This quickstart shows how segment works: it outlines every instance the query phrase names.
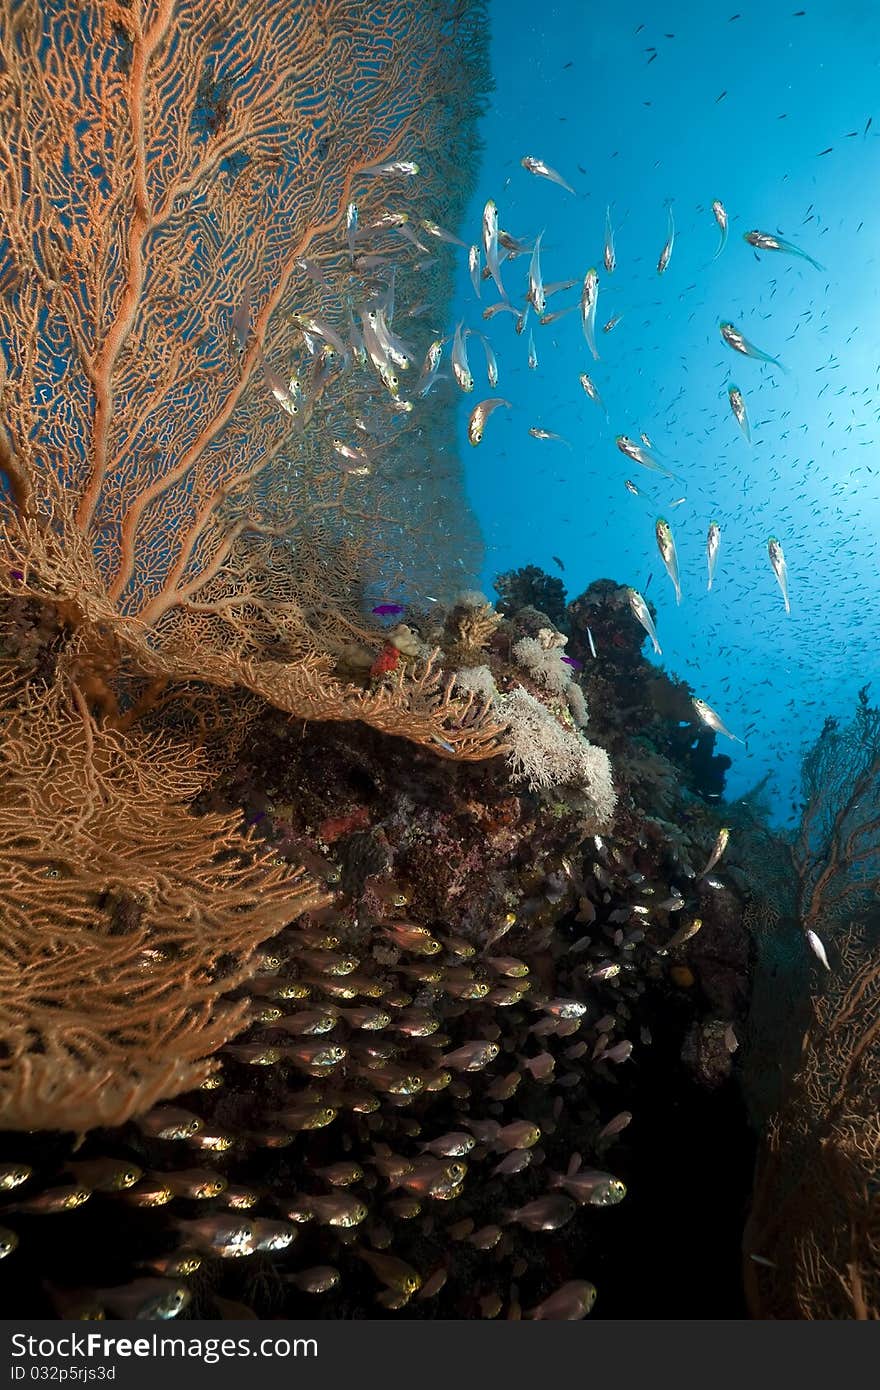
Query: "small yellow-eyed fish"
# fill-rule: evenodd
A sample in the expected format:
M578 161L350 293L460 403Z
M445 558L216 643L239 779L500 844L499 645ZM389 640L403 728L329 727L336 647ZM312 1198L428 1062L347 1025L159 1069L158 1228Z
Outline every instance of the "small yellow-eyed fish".
M720 859L725 851L730 837L730 829L725 827L720 829L711 853L707 862L700 874L697 875L697 879L704 877L713 869Z
M625 1129L630 1123L632 1119L632 1112L625 1111L621 1111L606 1124L599 1132L597 1136L598 1139L604 1139L614 1137Z
M317 1294L326 1292L338 1285L340 1278L339 1271L330 1266L315 1266L304 1270L296 1271L282 1276L283 1281L292 1283L302 1291L308 1293Z
M487 420L494 410L501 406L512 408L512 403L503 398L490 398L480 402L474 407L469 420L467 433L469 441L474 447L482 441L485 425Z
M447 244L454 245L467 249L466 243L455 235L429 219L421 219L421 227L431 236Z
M520 1208L512 1211L505 1218L507 1223L514 1222L533 1232L558 1230L569 1222L575 1213L577 1205L567 1197L554 1194L540 1197Z
M68 1163L67 1170L74 1175L77 1181L94 1191L108 1192L121 1191L134 1186L143 1176L143 1170L135 1164L123 1160L107 1158L98 1158Z
M540 1303L523 1314L525 1318L537 1320L581 1320L590 1313L595 1303L597 1294L595 1286L586 1281L575 1280L565 1283Z
M728 396L732 412L747 442L751 444L751 433L743 393L736 385L731 384L728 390Z
M732 349L744 355L778 368L784 372L788 372L780 360L765 353L747 340L743 334L730 322L722 321L719 326L722 338Z
M662 275L667 268L670 261L674 245L675 232L674 229L674 221L671 206L667 208L668 216L668 237L659 257L657 268L658 275Z
M596 403L603 411L608 419L608 411L603 401L595 384L587 373L580 373L579 380L581 385L587 397Z
M454 334L452 356L452 365L455 378L461 390L467 393L473 390L474 382L469 366L466 349L466 338L468 330L463 333L463 323L459 321Z
M701 918L696 917L682 923L676 930L664 947L664 952L682 945L696 935L703 925Z
M631 480L627 479L624 484L628 492L632 495L637 497L641 497L648 501L653 505L656 504L657 499L653 495L648 493L644 490L637 487Z
M831 969L823 943L816 933L810 929L806 929L805 933L809 946L827 971Z
M709 526L707 535L706 548L708 575L707 590L712 589L717 558L720 546L721 533L718 523L713 520Z
M694 698L692 702L697 714L702 722L715 731L735 741L744 743L744 740L733 734L727 729L718 715L706 702L699 698Z
M480 249L478 245L474 244L469 248L468 259L468 266L471 283L477 298L481 298L480 265Z
M656 654L661 656L662 652L652 618L646 602L642 595L636 590L629 588L627 594L633 615L646 631L651 640Z
M408 1295L415 1293L422 1285L421 1275L411 1266L398 1257L355 1245L353 1252L367 1263L377 1278L387 1287Z
M67 1185L48 1189L29 1199L6 1208L7 1213L22 1212L28 1214L53 1214L64 1211L74 1210L89 1200L92 1194L89 1188L79 1185Z
M433 341L429 346L425 356L415 394L418 398L424 398L430 391L436 382L443 349L442 341L438 339Z
M824 267L812 257L802 250L786 240L758 230L752 230L744 233L744 240L756 249L764 251L780 251L806 260L817 270L824 271Z
M787 581L787 567L782 547L777 538L771 537L768 542L768 555L782 593L786 613L790 615L790 605Z
M610 275L615 269L616 265L616 261L613 232L611 221L610 206L606 206L605 231L605 241L603 258L605 269Z
M661 465L649 450L638 445L629 437L625 435L616 436L616 443L618 448L624 455L648 469L659 473L675 481L681 481L675 475Z
M441 1060L444 1067L451 1067L455 1070L470 1071L481 1070L499 1054L499 1047L495 1042L473 1041L463 1045L452 1052L442 1056Z
M195 1220L178 1220L176 1226L185 1235L187 1244L223 1259L245 1257L254 1253L257 1247L253 1223L247 1220L240 1220L222 1214Z
M475 334L481 341L483 345L486 358L487 374L488 384L493 388L497 386L498 378L498 369L497 360L493 349L487 337L482 333L475 329Z
M596 344L596 316L599 284L597 271L592 267L587 271L583 284L580 302L580 306L582 327L585 339L594 359L598 360L599 356Z
M347 243L350 260L353 262L355 254L355 246L358 229L358 207L354 202L350 202L347 206L346 211L346 225Z
M622 314L613 315L603 326L603 333L608 334L614 329L621 320L623 316Z
M530 427L528 432L533 437L539 440L560 442L570 449L572 447L569 441L557 433L538 427Z
M524 156L521 161L521 166L528 172L537 176L543 177L557 184L573 194L575 194L574 188L562 178L558 172L548 166L541 160L531 156Z
M483 246L486 262L486 266L500 293L503 301L507 304L507 295L501 278L498 255L498 219L497 208L494 201L490 200L485 204L482 222L482 230Z
M172 1320L190 1303L191 1295L185 1285L161 1278L143 1277L123 1286L95 1290L95 1296L99 1303L117 1317L138 1320Z
M540 263L540 248L543 231L536 239L530 262L528 276L528 300L539 316L543 315L546 307L546 298L542 278Z
M299 413L299 387L295 376L286 383L281 376L272 369L264 359L263 364L263 372L266 383L276 401L286 413L295 418Z
M720 231L720 239L718 247L713 258L716 259L723 251L727 243L728 231L728 215L721 201L716 199L712 204L712 211Z
M0 1164L0 1192L10 1191L26 1182L33 1172L32 1168L25 1163L17 1164Z
M663 518L658 518L655 527L655 533L658 547L661 558L672 582L675 590L677 604L681 604L681 591L675 543L668 522Z
M528 348L528 369L535 370L538 366L538 359L532 333L530 329Z

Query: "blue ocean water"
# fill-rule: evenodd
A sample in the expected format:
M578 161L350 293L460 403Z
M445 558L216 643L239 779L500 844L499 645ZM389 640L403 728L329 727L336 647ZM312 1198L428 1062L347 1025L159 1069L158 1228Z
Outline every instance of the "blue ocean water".
M875 189L880 168L880 10L863 0L751 3L585 5L582 0L491 4L494 92L481 131L486 149L462 237L478 243L484 202L494 198L504 230L529 241L542 232L543 282L577 278L578 284L548 300L548 312L577 303L586 269L599 270L598 362L582 337L579 309L544 327L533 315L519 338L509 313L484 323L481 310L499 299L490 280L476 302L462 252L455 318L488 335L499 359L499 386L488 387L480 342L467 340L476 386L460 410L460 449L466 457L469 494L486 535L485 591L498 572L533 562L557 574L552 555L561 557L570 598L601 576L644 589L657 606L663 665L689 682L749 748L718 739L733 759L727 794L736 798L770 772L774 815L785 823L796 809L800 756L830 714L848 714L860 685L877 678L880 361ZM618 452L614 436L645 433L680 484L648 471ZM657 549L653 525L661 514L670 522L678 551L683 597L679 608ZM735 353L720 339L719 320L731 320L757 348L782 360L786 373ZM466 421L475 401L499 394L513 405L492 415L478 449L467 444ZM753 228L787 238L824 266L780 252L756 253L742 235ZM791 612L788 617L766 551L770 536L779 537L788 564ZM504 285L515 306L525 302L529 256L504 264ZM722 527L714 590L707 592L705 535L712 519ZM576 195L520 167L523 155L538 156L574 186ZM752 445L743 438L726 396L732 382L743 391L751 425ZM602 267L606 206L611 209L617 264L611 275ZM720 233L710 205L719 198L729 215L729 243L715 260ZM664 275L656 269L668 228L667 205L674 217L675 245ZM589 371L610 414L585 397L577 377ZM555 431L572 446L530 437L530 426ZM538 367L527 366L529 328L534 336ZM623 317L608 335L600 328L616 314ZM625 478L645 493L631 496Z

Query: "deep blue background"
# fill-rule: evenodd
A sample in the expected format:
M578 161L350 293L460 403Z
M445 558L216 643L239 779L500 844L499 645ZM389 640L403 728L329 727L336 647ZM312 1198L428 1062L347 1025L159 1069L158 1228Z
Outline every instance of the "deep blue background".
M509 314L484 324L480 309L498 298L488 281L476 304L462 253L456 318L489 333L500 362L499 388L488 388L481 345L468 340L476 390L461 400L460 448L467 457L469 492L489 542L483 588L502 570L533 561L556 573L551 554L562 557L570 597L601 576L650 589L668 670L688 679L735 733L749 733L749 750L719 740L735 759L728 792L739 795L772 769L778 817L790 817L802 747L818 733L827 712L848 712L858 687L878 674L877 525L880 510L877 199L880 158L880 10L872 4L824 0L796 18L796 3L671 3L658 5L500 2L492 6L491 52L496 89L482 129L484 156L463 237L477 241L484 201L495 198L502 227L523 238L544 230L544 282L583 275L591 264L600 271L598 325L624 314L611 335L599 334L600 362L592 362L576 311L553 326L533 326L540 367L527 370L527 334L518 338ZM672 484L622 457L614 435L645 430L684 485ZM656 549L653 521L662 513L671 522L679 553L684 599L679 610ZM720 340L718 320L731 319L758 346L783 360L789 376L732 353ZM742 237L751 228L780 233L823 263L826 273L785 254L755 255ZM510 398L515 409L495 413L477 450L465 440L466 419L475 401L497 393ZM787 619L765 547L774 533L784 544L793 612ZM713 592L706 593L705 535L712 518L722 525L722 545ZM544 159L575 186L577 197L519 167L525 153ZM752 448L741 435L726 398L731 381L744 391L752 427ZM612 207L618 269L609 277L601 267L606 203ZM509 295L522 304L529 257L521 257L503 271ZM673 208L677 236L669 269L659 278L656 265L667 234L667 200ZM731 222L727 249L713 261L719 238L710 203L721 198ZM610 411L610 421L582 394L577 375L590 371ZM562 433L574 447L531 439L533 424ZM550 299L548 310L576 302L580 287ZM656 504L628 494L625 477L655 496Z

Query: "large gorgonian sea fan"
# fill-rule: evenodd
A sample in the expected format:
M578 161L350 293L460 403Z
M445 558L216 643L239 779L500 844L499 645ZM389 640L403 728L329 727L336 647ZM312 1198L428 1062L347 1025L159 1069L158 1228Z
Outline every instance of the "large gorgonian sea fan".
M190 745L140 733L125 735L98 727L74 687L72 703L59 682L41 692L17 684L6 675L0 685L0 908L4 925L0 954L0 1129L67 1129L83 1132L95 1126L119 1124L158 1101L199 1085L215 1066L208 1056L248 1023L247 1005L223 997L251 975L255 949L299 914L328 900L304 872L268 862L267 852L239 831L237 815L193 815L187 808L205 778L205 767Z
M455 464L431 467L440 403L402 411L347 339L365 305L390 292L402 306L427 305L408 331L415 362L439 327L452 276L448 258L431 265L391 227L374 227L390 204L401 218L456 222L468 192L462 176L482 89L484 6L327 0L297 9L277 0L200 5L194 0L132 0L131 5L17 0L0 16L0 124L5 135L0 180L0 311L4 548L17 593L75 601L83 618L99 607L150 669L193 679L202 656L231 683L244 683L257 629L304 663L291 711L304 717L369 718L328 670L327 652L365 636L364 594L390 579L435 588L453 553L475 561L477 550ZM372 462L369 476L343 471L331 443L365 437ZM381 165L403 155L420 163L418 179L380 174ZM345 235L346 208L356 200L363 235L352 254ZM295 419L278 403L295 377L302 405ZM454 709L431 732L456 749ZM254 545L275 547L269 568L253 565ZM399 733L409 726L405 699Z

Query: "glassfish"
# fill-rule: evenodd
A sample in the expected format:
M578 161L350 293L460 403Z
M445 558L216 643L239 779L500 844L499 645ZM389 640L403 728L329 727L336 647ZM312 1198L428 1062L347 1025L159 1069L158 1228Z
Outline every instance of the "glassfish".
M574 195L575 189L556 171L547 165L541 160L532 156L524 156L521 161L521 166L528 172L536 176L543 177L559 185Z
M713 259L717 259L726 246L728 234L728 215L721 201L716 199L712 204L712 211L720 231L720 239L719 244Z
M826 268L808 254L793 244L779 237L757 230L752 230L744 234L744 240L758 250L767 251L780 251L806 260L815 268L821 272Z
M674 586L677 604L681 603L681 593L676 548L669 524L664 518L658 518L655 528L655 532L658 548L665 567Z
M632 613L647 633L651 640L656 654L661 656L662 652L651 615L646 602L642 595L636 590L629 588L627 594Z
M711 521L707 535L706 549L708 572L708 579L707 590L712 590L715 569L720 543L721 532L717 522Z
M727 729L718 715L706 702L698 698L694 698L692 703L701 721L715 731L729 738L733 741L745 742Z
M732 411L748 443L751 443L750 428L743 394L737 386L731 384L728 390L728 397Z
M787 370L779 359L775 358L764 352L751 343L745 337L732 323L723 320L720 324L720 332L723 339L732 349L744 355L776 367L785 373Z
M787 567L782 547L777 538L771 537L768 542L768 553L771 565L776 576L783 597L786 614L790 614L790 605L787 581Z

